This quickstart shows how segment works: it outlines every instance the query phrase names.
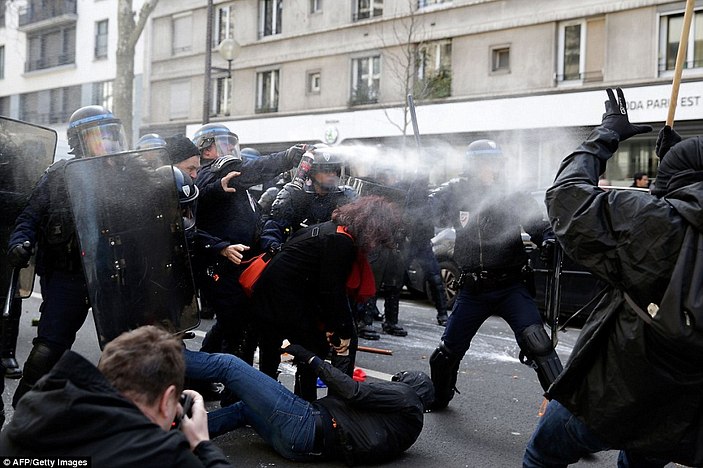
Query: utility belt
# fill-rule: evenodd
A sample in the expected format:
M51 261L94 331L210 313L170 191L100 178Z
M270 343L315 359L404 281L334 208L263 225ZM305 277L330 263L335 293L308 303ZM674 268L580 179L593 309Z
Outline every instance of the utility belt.
M512 267L514 268L490 270L463 270L453 286L458 289L465 288L470 292L475 294L489 292L501 289L524 280L529 272L525 271L530 267Z

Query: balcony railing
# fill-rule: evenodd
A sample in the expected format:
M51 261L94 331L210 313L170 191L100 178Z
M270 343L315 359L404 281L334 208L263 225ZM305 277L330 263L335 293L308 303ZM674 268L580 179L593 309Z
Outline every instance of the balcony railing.
M56 0L42 7L32 2L23 10L20 11L19 18L19 28L35 23L66 15L76 15L77 11L77 0Z
M25 72L27 72L44 69L55 67L57 66L70 64L75 62L75 54L60 54L60 55L44 57L27 61L25 65Z

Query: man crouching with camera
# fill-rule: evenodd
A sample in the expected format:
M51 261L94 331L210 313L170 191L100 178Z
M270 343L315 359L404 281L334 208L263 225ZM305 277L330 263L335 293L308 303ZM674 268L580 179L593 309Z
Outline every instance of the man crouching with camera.
M49 374L43 378L19 401L12 420L0 436L0 452L5 456L54 456L89 457L93 466L176 466L180 467L231 466L223 454L209 439L206 413L201 395L191 390L183 391L185 367L181 340L154 326L144 326L121 335L106 346L97 367L75 352L67 351ZM187 401L187 415L180 404Z

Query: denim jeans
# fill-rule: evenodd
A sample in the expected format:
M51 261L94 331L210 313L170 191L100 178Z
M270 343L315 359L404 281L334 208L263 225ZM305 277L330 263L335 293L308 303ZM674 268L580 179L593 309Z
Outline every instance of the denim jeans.
M212 437L219 435L247 424L252 426L262 438L282 456L290 460L303 461L319 459L320 454L313 453L315 438L315 416L317 412L310 403L295 395L283 385L232 355L197 352L185 349L186 377L200 380L221 382L242 400L233 405L208 413L208 427Z
M576 462L585 455L611 449L611 447L590 430L586 425L556 400L551 400L548 405L545 413L540 419L536 429L529 441L523 459L523 468L551 467L549 468L565 467ZM658 460L633 454L625 451L621 451L618 460L618 468L625 468L633 467L642 468L649 468L662 467L666 466L666 461Z

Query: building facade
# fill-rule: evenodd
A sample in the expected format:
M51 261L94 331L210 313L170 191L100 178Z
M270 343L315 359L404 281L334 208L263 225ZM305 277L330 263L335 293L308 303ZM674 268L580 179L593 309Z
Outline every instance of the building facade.
M0 5L0 115L27 121L56 129L59 135L58 155L63 158L68 150L65 138L66 124L72 112L82 106L96 104L112 109L113 99L112 89L116 71L115 54L117 43L117 0L37 0L9 1L1 0ZM141 51L143 47L139 43L135 57L135 102L141 102L141 82L144 59ZM136 106L133 124L137 129L141 124L139 106ZM133 2L137 8L142 4L141 0Z
M224 123L239 135L243 145L271 151L299 141L335 144L363 143L399 145L411 133L405 95L414 93L419 128L426 151L439 161L447 153L461 154L471 139L491 136L517 155L516 169L539 167L531 177L539 187L550 183L555 164L601 119L606 87L623 87L633 122L651 122L657 130L665 121L685 1L648 0L285 0L212 1L212 92L205 98L205 62L208 1L174 0L160 3L152 15L149 88L142 131L193 133L204 120ZM703 114L703 2L699 2L688 43L688 56L679 98L676 129L687 135L700 133ZM625 143L606 175L615 182L623 184L639 169L653 174L657 164L652 149L657 132ZM231 78L226 75L227 62L216 53L218 42L232 36L241 46L241 53L231 62ZM209 113L204 115L203 102L209 100ZM451 172L451 165L441 165L443 172Z

